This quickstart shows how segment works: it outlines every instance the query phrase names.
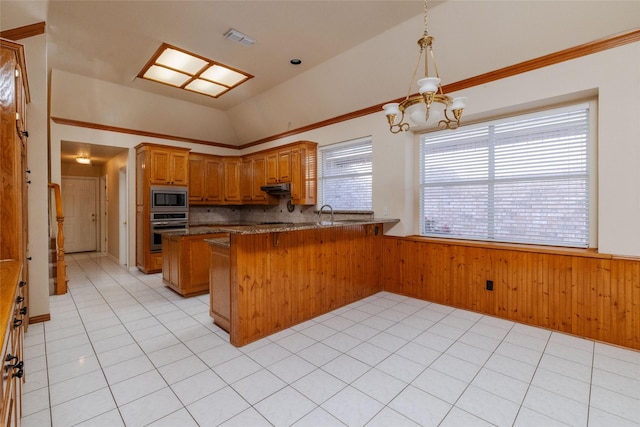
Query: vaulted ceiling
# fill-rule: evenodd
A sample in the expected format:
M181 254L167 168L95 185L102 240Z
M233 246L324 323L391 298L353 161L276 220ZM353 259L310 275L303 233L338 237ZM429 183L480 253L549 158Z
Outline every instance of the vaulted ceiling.
M215 109L227 113L237 136L236 144L246 143L300 126L304 126L404 96L417 58L416 40L422 35L423 0L341 0L277 1L257 0L197 1L2 0L0 4L1 30L46 21L48 67ZM583 43L637 26L640 15L640 1L542 1L528 0L464 1L431 1L429 30L436 38L434 48L444 83L449 83ZM247 72L255 77L217 99L159 84L135 77L162 43L167 43ZM247 47L224 38L223 34L233 27L255 40L255 45ZM255 117L257 108L282 110L270 114L271 120ZM291 65L291 58L300 58L301 65Z

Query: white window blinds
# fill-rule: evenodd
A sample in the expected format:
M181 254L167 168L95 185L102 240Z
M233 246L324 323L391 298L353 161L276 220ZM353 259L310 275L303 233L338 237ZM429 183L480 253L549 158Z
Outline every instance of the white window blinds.
M320 147L320 161L318 178L319 188L319 196L320 205L329 204L336 210L372 210L372 143L371 138L363 138L357 140L324 146Z
M421 212L423 220L421 230L422 235L506 242L541 244L577 247L587 247L589 243L589 114L588 103L461 128L456 131L448 131L425 134L421 137Z

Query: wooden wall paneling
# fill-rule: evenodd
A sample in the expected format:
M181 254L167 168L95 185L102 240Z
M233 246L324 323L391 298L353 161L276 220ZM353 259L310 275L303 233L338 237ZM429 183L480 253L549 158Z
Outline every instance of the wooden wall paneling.
M231 235L231 298L232 302L230 337L232 345L241 346L262 337L310 319L382 290L382 262L369 266L373 260L381 260L382 237L369 232L366 226L345 226L290 232L243 235ZM370 266L374 271L373 275L369 270Z
M565 251L509 249L483 247L479 244L453 244L385 236L383 266L384 290L533 325L544 327L584 337L640 349L640 260L618 258L592 253L570 255ZM494 280L494 291L485 290L486 280Z

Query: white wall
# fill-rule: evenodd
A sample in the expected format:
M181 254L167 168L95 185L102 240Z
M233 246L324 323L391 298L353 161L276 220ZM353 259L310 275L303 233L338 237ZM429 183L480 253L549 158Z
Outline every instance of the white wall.
M464 119L468 121L534 105L542 105L564 98L576 97L587 92L598 94L599 106L598 131L598 245L600 252L640 257L640 189L640 123L637 119L640 113L640 43L635 43L469 89L458 94L470 98ZM418 163L415 154L416 141L412 133L393 135L389 132L385 117L381 112L296 135L244 150L242 154L298 140L311 140L323 145L372 135L374 148L373 208L377 216L381 216L386 206L389 218L401 218L401 223L390 229L389 234L398 235L418 234L415 222L417 208L415 169ZM132 147L142 141L139 137L67 126L52 125L52 173L54 177L57 162L55 157L56 147L59 154L59 140L88 141L99 144ZM221 154L238 154L232 151L192 144L146 139L155 142L188 147L195 150ZM129 164L130 170L134 170L134 158L131 154ZM134 183L130 182L131 200L134 190Z
M586 93L598 94L598 209L597 239L599 252L640 257L640 119L640 43L635 43L462 91L451 95L464 95L470 99L463 119L468 121L538 105L544 105L562 99L579 98ZM373 135L374 157L374 183L373 206L377 217L388 207L389 217L399 218L403 221L388 234L401 235L419 233L414 220L418 211L414 170L418 165L413 134L393 135L389 132L385 116L381 113L371 115L293 136L270 144L275 145L301 139L316 141L322 145L369 135Z
M119 85L58 70L51 70L51 117L56 117L150 132L168 135L173 135L205 141L212 141L215 134L215 142L234 145L238 143L236 135L230 125L227 115L222 111L138 90L127 88Z
M24 45L31 101L27 106L27 129L29 133L27 158L28 168L31 172L28 177L31 182L28 189L29 255L32 261L29 261L29 313L31 317L49 314L49 283L48 276L49 238L48 217L42 201L46 201L49 193L48 184L47 151L47 95L48 91L46 57L46 35L40 35L19 41Z

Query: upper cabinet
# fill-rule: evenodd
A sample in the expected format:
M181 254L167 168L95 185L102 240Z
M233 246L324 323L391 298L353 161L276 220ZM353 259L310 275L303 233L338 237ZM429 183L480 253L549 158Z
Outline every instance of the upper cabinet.
M297 144L291 148L291 196L292 204L307 205L312 205L316 204L317 197L317 144L308 142Z
M276 151L270 152L266 155L267 169L267 184L290 183L292 178L291 173L292 166L291 151L290 149L279 149Z
M155 185L177 185L186 186L189 182L189 150L176 148L164 148L154 147L150 149L150 184Z
M241 157L224 157L224 202L230 204L241 204L240 185L240 179Z
M243 156L240 169L240 188L242 204L259 204L276 203L276 199L269 196L259 188L267 184L267 170L266 166L267 160L265 154L257 154L259 155Z
M189 171L189 200L191 205L208 205L277 204L278 199L263 192L260 188L266 184L283 183L291 183L291 200L293 204L312 205L316 203L316 173L317 143L302 141L273 149L265 150L241 157L233 156L219 156L196 153L190 153L188 157Z
M189 156L189 200L190 204L216 204L224 202L224 190L223 186L224 180L224 164L223 157L219 156L191 153Z

